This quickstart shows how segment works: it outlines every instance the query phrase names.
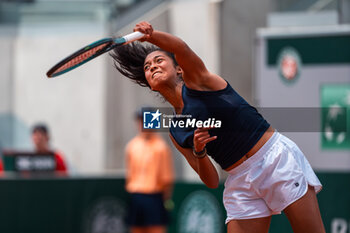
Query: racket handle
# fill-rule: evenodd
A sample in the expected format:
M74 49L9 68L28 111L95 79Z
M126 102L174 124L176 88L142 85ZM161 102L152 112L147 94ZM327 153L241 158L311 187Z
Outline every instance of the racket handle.
M123 38L126 40L126 43L134 41L140 39L144 36L144 34L138 31L136 31L134 32L124 36Z

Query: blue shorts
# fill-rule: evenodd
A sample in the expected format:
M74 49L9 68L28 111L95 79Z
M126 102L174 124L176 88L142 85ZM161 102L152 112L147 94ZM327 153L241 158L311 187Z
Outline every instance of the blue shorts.
M168 213L165 208L163 202L162 193L151 194L131 193L130 195L131 199L129 217L128 221L129 225L134 226L144 226L165 225L168 223Z

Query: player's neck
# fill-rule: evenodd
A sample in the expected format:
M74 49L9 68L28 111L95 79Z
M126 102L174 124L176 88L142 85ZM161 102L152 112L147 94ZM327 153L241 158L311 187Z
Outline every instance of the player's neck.
M171 88L166 88L162 91L160 92L165 99L175 108L176 113L180 113L181 112L183 107L182 92L182 87L184 84L182 81L181 82L177 82L175 86Z

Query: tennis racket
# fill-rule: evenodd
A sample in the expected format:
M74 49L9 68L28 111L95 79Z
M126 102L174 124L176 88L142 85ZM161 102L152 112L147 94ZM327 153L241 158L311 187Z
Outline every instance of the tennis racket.
M64 59L51 68L47 73L47 77L52 78L60 75L70 71L95 58L102 54L107 52L118 46L124 45L131 42L140 39L145 35L142 33L137 31L132 33L131 33L122 37L114 38L105 38L92 43L82 48Z

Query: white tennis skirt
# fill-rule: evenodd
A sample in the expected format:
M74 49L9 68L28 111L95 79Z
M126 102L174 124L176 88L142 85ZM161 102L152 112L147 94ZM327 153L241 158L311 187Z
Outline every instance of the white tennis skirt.
M303 153L294 142L276 131L271 138L262 146L258 152L237 167L229 171L229 175L225 183L225 188L223 196L223 201L227 214L226 225L230 220L239 219L248 219L266 217L275 214L279 214L288 206L306 194L309 185L314 187L317 193L323 188L321 184Z

